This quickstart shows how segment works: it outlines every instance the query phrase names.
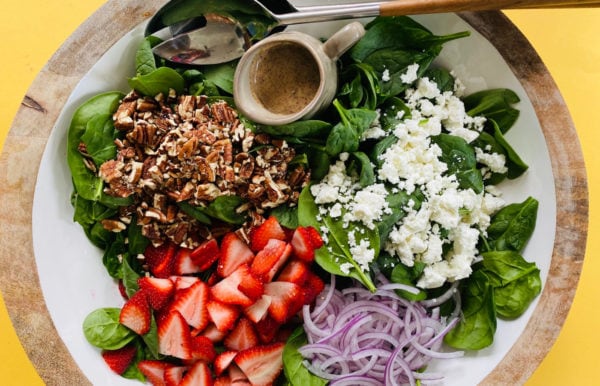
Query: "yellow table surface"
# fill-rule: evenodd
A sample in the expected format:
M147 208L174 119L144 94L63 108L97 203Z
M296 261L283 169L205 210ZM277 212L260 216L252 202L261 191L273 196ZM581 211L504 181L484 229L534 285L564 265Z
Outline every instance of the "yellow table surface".
M525 34L534 46L557 83L572 115L582 146L587 168L590 198L589 238L582 275L573 306L560 335L550 352L527 385L600 385L600 355L596 349L600 347L600 261L595 256L600 250L600 237L595 237L600 229L597 204L600 200L600 153L596 148L600 143L600 37L600 9L576 10L563 10L508 11L507 15ZM0 149L23 96L39 71L68 36L88 17L103 4L104 0L54 0L50 2L41 0L23 0L16 2L4 2L0 27L0 48L2 52L0 63ZM44 385L29 361L13 329L4 304L0 298L0 384L5 386Z

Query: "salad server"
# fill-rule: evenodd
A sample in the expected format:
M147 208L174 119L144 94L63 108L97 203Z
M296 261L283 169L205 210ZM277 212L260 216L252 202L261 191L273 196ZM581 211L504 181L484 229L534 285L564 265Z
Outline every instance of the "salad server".
M379 16L393 16L436 13L509 9L562 8L595 7L600 5L600 1L588 0L527 0L523 1L507 0L397 0L382 2L368 2L348 4L295 7L284 1L274 6L268 6L266 1L252 0L252 2L261 8L268 17L274 21L265 36L281 27L298 24ZM169 26L172 37L152 48L155 54L170 61L192 65L206 65L228 62L239 58L251 45L251 40L245 27L235 18L211 14L200 17L194 17ZM170 2L157 12L149 24L154 25L167 8L174 8L178 4Z

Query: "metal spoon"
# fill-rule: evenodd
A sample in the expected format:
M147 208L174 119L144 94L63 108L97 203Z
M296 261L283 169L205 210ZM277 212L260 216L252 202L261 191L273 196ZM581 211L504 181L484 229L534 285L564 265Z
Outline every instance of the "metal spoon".
M600 1L586 0L527 0L523 1L509 0L398 0L383 2L372 2L318 6L295 7L282 0L276 7L286 13L276 13L266 6L264 1L252 0L254 4L258 5L273 22L267 34L279 27L296 24L379 16L391 16L434 13L490 10L523 8L588 7L600 7ZM242 56L251 44L250 37L245 28L236 19L210 14L204 15L205 24L199 28L193 28L197 25L198 17L172 25L170 29L173 36L152 49L155 54L170 61L194 65L218 64L234 60Z

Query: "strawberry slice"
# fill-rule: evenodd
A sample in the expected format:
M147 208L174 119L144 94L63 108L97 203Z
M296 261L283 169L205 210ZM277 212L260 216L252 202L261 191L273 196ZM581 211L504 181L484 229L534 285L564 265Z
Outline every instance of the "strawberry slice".
M236 306L224 303L214 300L210 300L207 304L207 310L211 321L212 321L219 331L228 331L232 329L239 315L239 311Z
M232 385L241 386L252 386L252 384L248 378L245 374L239 367L239 366L232 362L228 369L228 375Z
M269 240L274 239L285 241L286 239L286 233L274 216L270 216L260 225L252 229L249 235L250 241L250 246L253 252L257 252L263 249L267 244Z
M164 372L164 379L166 386L178 386L183 378L184 373L188 368L184 366L176 366L167 366Z
M244 373L252 385L267 385L273 383L282 370L283 366L282 354L285 345L282 341L269 345L253 347L239 352L234 359L234 361Z
M241 265L245 263L250 263L254 257L254 254L248 245L234 233L231 232L224 235L221 244L221 252L218 259L217 272L221 277L227 277Z
M235 275L240 281L238 285L238 289L245 295L253 301L257 300L263 295L264 291L264 285L262 281L258 279L255 275L251 273L247 265L244 264L237 269L230 277Z
M190 287L177 291L174 299L171 305L171 310L177 310L184 318L189 325L200 330L206 327L209 322L208 313L206 309L206 305L208 301L209 292L209 288L207 284L201 281L197 281Z
M170 311L158 324L158 333L159 353L183 359L191 359L191 338L189 326L182 315L177 311Z
M138 279L138 285L141 291L145 293L147 299L152 309L159 310L163 308L171 299L175 291L174 283L170 279L150 277L142 277Z
M243 350L257 345L259 341L257 334L250 320L242 317L238 321L234 328L224 340L224 345L227 349L237 351Z
M161 360L142 360L136 365L140 371L147 379L153 386L166 386L166 383L164 379L165 372L168 366L170 365L166 362Z
M321 278L311 271L309 271L306 278L305 282L302 287L304 296L303 304L311 304L324 289L325 285Z
M136 345L130 344L119 349L113 350L103 350L101 354L104 360L111 370L120 375L124 373L131 364L137 352Z
M214 385L212 386L231 386L233 385L228 375L229 374L224 374L220 376L218 376L214 381ZM239 386L243 386L245 385L241 385Z
M201 336L205 336L206 337L214 343L220 343L226 336L228 332L228 330L224 330L224 331L219 330L215 324L211 323L200 333ZM232 323L230 329L233 325L235 321L235 319Z
M310 262L314 261L316 245L319 245L319 239L322 246L322 241L317 231L316 236L315 235L316 230L312 229L315 231L310 230L311 227L305 227L299 226L294 232L291 241L294 256L306 262ZM318 240L313 238L318 237Z
M214 367L215 375L219 376L226 370L233 360L237 354L237 351L224 351L217 355L213 363Z
M276 321L282 324L286 322L290 317L294 315L300 310L304 303L304 293L301 287L295 283L280 281L275 281L265 284L265 294L271 296L271 303L269 306L269 315Z
M250 270L247 264L242 264L228 276L224 278L211 287L210 291L213 298L223 303L239 305L245 307L249 306L254 302L252 298L248 297L239 287L247 288L247 284L243 284L241 283L247 280L253 280Z
M200 335L191 338L192 358L194 360L200 360L209 363L214 361L217 355L215 349L213 342L209 338L205 336Z
M156 277L163 278L167 278L174 273L173 272L176 252L178 248L174 243L166 242L159 246L156 247L151 244L147 246L144 252L145 262L148 266L149 271Z
M252 322L257 323L265 317L268 313L268 309L271 303L271 297L263 294L259 299L255 301L255 303L248 307L243 310L244 313Z
M173 273L177 275L182 275L193 274L201 272L200 268L191 257L192 250L187 248L180 248L177 252L174 258L173 269Z
M130 299L126 301L120 313L119 322L140 335L144 335L150 330L151 320L151 313L150 306L144 293L138 290Z
M193 276L178 276L172 275L174 276L170 276L170 280L174 283L175 287L176 292L177 291L191 287L191 286L200 281L201 280L197 277Z
M311 226L307 226L309 227L305 227L309 234L311 244L315 250L321 248L324 244L324 242L318 230Z
M270 315L266 315L264 318L255 324L255 328L259 337L260 341L264 344L269 344L274 342L277 335L281 327L281 324L275 321Z
M292 259L287 263L282 271L276 280L281 281L291 282L302 286L306 279L310 270L308 266L304 261L297 259Z
M216 239L212 239L204 242L199 246L193 250L190 256L201 272L206 270L218 259L219 255L219 247Z
M211 372L207 364L201 361L196 361L190 368L184 376L178 386L212 386L213 382Z
M270 239L263 248L256 255L251 265L251 273L260 278L266 282L271 281L275 274L286 261L290 255L292 248L284 241L274 239Z

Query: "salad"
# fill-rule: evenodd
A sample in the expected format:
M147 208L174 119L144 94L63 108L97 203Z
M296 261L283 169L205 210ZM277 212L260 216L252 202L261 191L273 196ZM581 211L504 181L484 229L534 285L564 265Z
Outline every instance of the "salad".
M241 381L253 384L417 384L440 379L444 374L427 374L427 364L433 359L455 358L467 350L478 350L492 345L498 318L517 319L542 289L538 268L520 255L535 227L538 202L530 196L517 203L505 203L496 185L506 179L518 178L528 167L504 138L518 118L518 95L507 89L487 90L468 95L450 70L431 66L446 41L467 37L465 33L437 37L410 18L377 18L368 24L366 36L340 60L340 87L331 108L314 119L277 127L254 124L238 114L231 98L234 62L192 70L157 61L150 51L157 39L150 36L142 42L136 56L137 75L129 80L130 93L110 92L93 97L74 113L68 136L68 161L74 184L72 200L75 216L92 243L104 250L103 263L122 291L125 305L95 310L83 321L84 335L98 349L111 369L125 377L160 384L196 384ZM245 13L260 39L261 16Z

